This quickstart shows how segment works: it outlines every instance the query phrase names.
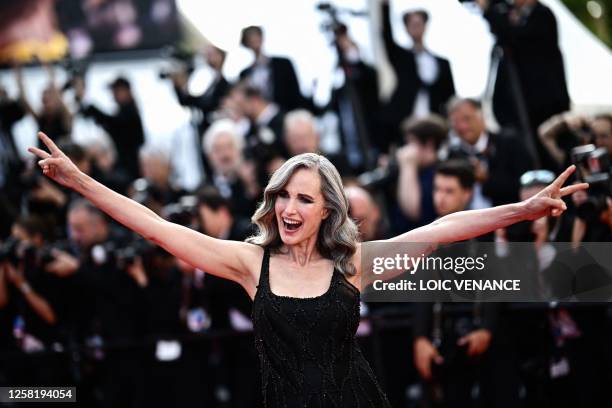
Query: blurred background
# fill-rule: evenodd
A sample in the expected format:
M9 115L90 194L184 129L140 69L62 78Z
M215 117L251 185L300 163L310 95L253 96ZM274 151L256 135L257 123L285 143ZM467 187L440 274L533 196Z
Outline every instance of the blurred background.
M112 222L87 202L42 177L25 149L37 144L36 131L44 130L84 172L169 219L221 239L243 240L254 232L250 220L271 173L289 157L306 152L322 152L336 165L344 180L353 216L364 241L394 236L453 212L515 202L535 194L572 162L580 169L570 182L588 181L592 188L567 198L568 211L560 218L546 218L498 231L479 240L499 244L498 256L509 269L513 255L529 260L531 274L544 282L559 255L549 243L610 243L612 220L612 51L612 3L608 0L339 0L331 2L264 0L257 1L137 0L0 0L0 361L0 385L77 385L81 406L178 406L261 407L258 364L251 334L250 301L239 287L185 264ZM609 303L534 302L525 304L475 305L363 303L359 341L395 407L609 407L612 401ZM527 253L515 254L505 244L512 242L531 242ZM447 358L449 364L437 368L432 362L437 352ZM464 338L478 353L456 346L456 338ZM577 300L568 295L554 300Z

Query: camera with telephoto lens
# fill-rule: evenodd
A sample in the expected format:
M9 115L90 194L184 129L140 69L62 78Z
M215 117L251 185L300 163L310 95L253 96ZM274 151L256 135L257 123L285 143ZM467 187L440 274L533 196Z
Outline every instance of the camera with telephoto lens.
M587 191L588 199L577 208L577 216L587 221L595 221L601 213L607 209L607 205L606 201L608 197L612 197L612 181L610 164L607 149L602 147L597 149L595 145L590 144L576 147L571 151L572 162L577 166L577 176L580 181L589 183L589 187Z
M131 242L126 245L121 245L113 241L109 241L96 245L91 248L91 257L95 264L99 265L110 264L117 266L120 269L124 269L135 262L137 256L145 252L148 245L147 241L138 239Z
M328 21L321 24L321 30L324 32L330 32L335 33L342 29L347 27L338 19L338 10L335 6L331 4L326 2L321 3L317 4L316 9L324 13L328 16Z
M338 7L328 2L321 2L316 5L316 9L327 16L327 20L321 24L321 30L325 33L332 33L337 36L347 34L347 25L338 18L340 14L348 15L358 17L368 17L369 15L366 10L353 10L351 9Z
M95 264L100 265L110 264L115 266L121 270L125 270L136 262L139 256L146 271L148 265L154 265L158 257L166 258L170 256L164 249L142 238L138 238L130 242L126 245L119 245L118 243L111 241L96 245L91 250L91 257Z
M144 178L138 178L133 182L131 186L134 192L132 199L140 204L147 206L154 202L157 203L161 203L163 200L163 194L161 190L157 187Z
M358 182L363 188L377 190L375 189L383 188L392 183L396 182L399 176L399 165L393 157L386 166L382 166L363 173L358 176Z
M25 268L41 268L43 269L49 264L55 260L53 253L56 249L60 250L63 249L53 245L46 245L40 248L37 248L31 245L27 245L24 251L23 257Z
M170 222L192 228L196 227L195 221L197 213L197 207L198 201L196 196L192 195L187 195L180 198L178 202L169 204L162 208L161 214L163 218Z
M11 237L5 241L0 246L0 263L7 261L13 265L19 264L20 257L18 251L20 241L16 239Z
M0 262L8 261L10 263L15 266L23 262L26 269L33 267L43 268L54 260L53 251L60 248L54 245L46 245L40 248L38 248L26 242L11 237L0 246Z

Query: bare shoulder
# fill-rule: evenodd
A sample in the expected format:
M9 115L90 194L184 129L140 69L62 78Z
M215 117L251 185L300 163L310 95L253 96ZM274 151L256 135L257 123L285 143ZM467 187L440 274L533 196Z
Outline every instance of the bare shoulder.
M257 245L245 242L237 242L237 249L236 253L242 266L242 269L245 273L243 278L242 285L252 299L253 298L259 281L259 277L261 270L261 265L264 253L264 249Z

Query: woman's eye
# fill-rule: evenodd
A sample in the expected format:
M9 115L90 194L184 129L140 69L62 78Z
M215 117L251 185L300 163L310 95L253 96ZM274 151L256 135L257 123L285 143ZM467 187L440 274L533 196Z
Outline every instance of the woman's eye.
M314 201L308 198L302 197L301 197L300 200L305 203L311 203Z
M287 192L286 191L282 191L278 193L278 196L282 198L287 198L289 196Z

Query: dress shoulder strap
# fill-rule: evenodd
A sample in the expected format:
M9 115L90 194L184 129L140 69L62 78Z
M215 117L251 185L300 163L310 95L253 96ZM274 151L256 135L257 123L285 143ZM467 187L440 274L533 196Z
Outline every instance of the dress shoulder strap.
M264 248L264 252L262 260L260 275L258 285L258 289L261 289L263 287L267 287L269 280L268 276L269 274L269 265L270 251L268 248Z

